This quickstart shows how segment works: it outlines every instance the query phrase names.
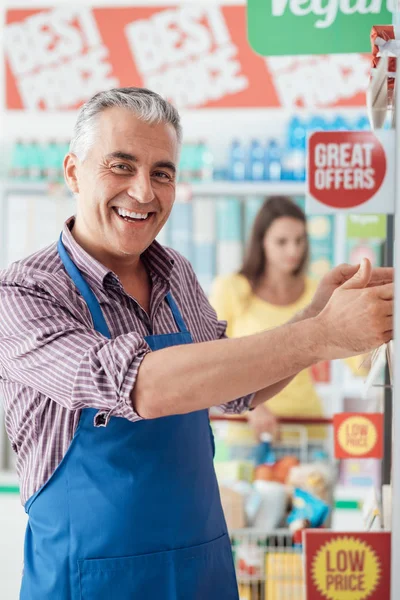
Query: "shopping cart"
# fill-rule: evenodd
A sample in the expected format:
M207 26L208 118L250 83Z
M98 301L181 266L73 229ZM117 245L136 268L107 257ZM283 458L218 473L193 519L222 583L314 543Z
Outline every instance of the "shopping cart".
M295 455L302 463L312 461L318 453L323 452L331 461L333 448L332 437L332 431L333 419L324 417L295 417L291 418L281 417L279 422L277 435L273 443L273 451L277 458L288 455ZM225 415L211 414L210 418L216 444L216 461L221 460L221 454L224 454L223 460L253 460L257 443L250 432L246 417L240 416L230 417Z
M303 556L300 536L287 529L277 528L269 531L257 528L230 528L232 548L238 582L240 600L305 600L303 565ZM333 463L332 450L332 418L284 418L279 420L279 434L273 444L273 451L277 460L285 456L296 456L301 463L311 463L315 460L323 460ZM249 437L245 417L232 418L219 415L212 415L211 420L216 446L216 469L218 475L218 465L224 466L238 463L250 465L255 455L255 441ZM224 506L228 524L232 521ZM228 473L227 478L231 477L233 473Z
M237 576L240 600L304 600L304 586L302 549L299 544L295 544L292 533L286 530L278 530L270 533L249 529L243 529L232 533L231 537L233 554Z

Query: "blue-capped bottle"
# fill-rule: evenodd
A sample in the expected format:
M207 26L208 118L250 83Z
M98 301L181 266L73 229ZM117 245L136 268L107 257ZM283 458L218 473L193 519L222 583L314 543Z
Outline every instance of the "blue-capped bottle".
M47 144L44 149L44 155L45 177L47 181L52 182L58 182L60 178L60 154L58 145L55 140L50 140Z
M33 181L38 181L44 178L45 169L43 147L35 139L31 143L27 144L28 165L29 179Z
M196 151L196 166L199 170L199 177L201 181L211 181L213 178L213 155L209 147L205 141L201 140L197 146Z
M248 155L247 172L247 179L254 181L261 181L265 179L265 164L264 149L259 140L253 139L250 144Z
M354 129L357 131L370 131L371 127L369 119L366 115L361 115L363 116L359 117L355 123Z
M192 161L193 153L193 144L185 142L183 145L181 150L179 166L179 178L180 182L188 182L192 180L193 176L193 159Z
M319 115L314 115L309 121L307 125L307 130L311 132L321 131L325 131L329 130L329 126L326 119L323 117Z
M282 177L282 158L281 149L279 144L276 140L272 139L268 143L266 147L265 156L265 179L269 181L280 181Z
M246 152L244 147L240 140L234 139L230 145L229 160L229 171L230 179L236 181L241 181L245 180L246 172Z
M295 116L290 120L287 133L287 140L285 154L283 163L284 173L284 178L288 180L300 181L304 181L305 177L306 147L306 130L305 125L299 117Z
M26 144L18 138L13 146L11 161L10 170L9 174L11 178L15 180L22 181L27 180L29 176L28 165L28 156Z
M341 115L337 115L333 120L331 124L331 130L334 131L347 131L351 130L349 122L342 116Z

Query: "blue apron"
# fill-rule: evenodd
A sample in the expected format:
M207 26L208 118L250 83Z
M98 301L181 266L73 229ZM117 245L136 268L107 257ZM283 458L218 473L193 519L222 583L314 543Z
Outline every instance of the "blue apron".
M95 409L83 409L75 435L64 458L47 483L27 501L25 508L29 516L25 540L24 569L20 599L26 600L239 600L230 542L222 509L213 463L213 446L207 410L132 423L125 418L111 417L106 427L94 427ZM96 297L66 251L60 238L58 250L65 268L88 305L96 330L110 338L110 333ZM169 293L166 297L179 332L162 335L150 335L145 339L153 351L171 346L192 343L192 338L172 297Z

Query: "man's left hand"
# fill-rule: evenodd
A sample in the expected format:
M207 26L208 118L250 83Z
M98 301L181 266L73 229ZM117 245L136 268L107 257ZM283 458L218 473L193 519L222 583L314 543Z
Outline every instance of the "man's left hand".
M318 315L325 307L335 290L342 285L358 271L360 265L355 265L341 264L333 269L323 277L315 293L312 301L306 309L307 317L312 317ZM372 287L382 285L393 282L394 274L394 269L391 267L379 267L373 269L370 282L367 287Z

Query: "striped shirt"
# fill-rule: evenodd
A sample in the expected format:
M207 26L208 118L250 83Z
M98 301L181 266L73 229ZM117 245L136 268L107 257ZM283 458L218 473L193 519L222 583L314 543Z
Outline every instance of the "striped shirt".
M133 422L139 419L131 404L131 394L141 362L150 349L144 338L148 335L176 332L177 328L165 296L170 291L195 342L205 342L225 337L226 323L217 319L188 261L175 251L164 248L156 241L141 255L152 282L152 287L149 316L132 297L125 292L117 276L93 258L78 245L71 233L73 218L66 222L63 231L63 242L72 259L83 274L98 299L112 337L108 340L95 330L88 307L64 269L55 243L0 272L0 392L4 400L6 429L17 458L17 468L21 490L21 499L24 504L50 477L65 455L78 424L81 410L85 408L98 409L93 426L98 426L111 415L123 417ZM239 413L248 409L252 396L248 395L220 407L225 413Z

